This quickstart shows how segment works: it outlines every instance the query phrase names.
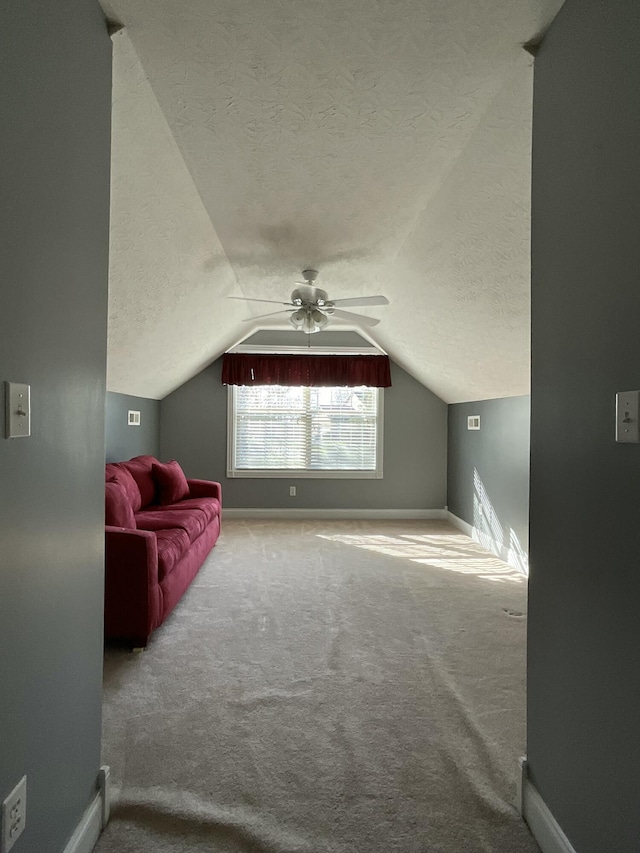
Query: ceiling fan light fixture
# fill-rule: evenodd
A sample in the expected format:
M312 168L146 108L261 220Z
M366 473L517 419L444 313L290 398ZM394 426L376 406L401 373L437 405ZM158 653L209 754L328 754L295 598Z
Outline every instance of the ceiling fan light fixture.
M307 334L311 334L316 333L320 331L320 327L316 323L310 311L306 317L304 323L301 330Z
M290 315L290 323L298 330L302 331L307 334L317 333L328 324L328 317L317 309L301 308Z
M300 308L298 310L291 314L290 319L291 324L297 329L301 329L304 325L307 313L304 309Z
M325 327L328 323L328 318L321 310L315 309L310 313L313 319L315 324L321 329Z

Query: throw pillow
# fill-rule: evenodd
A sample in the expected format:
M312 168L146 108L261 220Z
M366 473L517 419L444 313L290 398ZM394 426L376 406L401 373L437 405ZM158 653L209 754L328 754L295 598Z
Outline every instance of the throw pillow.
M173 460L167 463L153 463L153 476L158 488L158 502L162 505L168 505L179 501L189 496L189 486L187 480L181 467L177 461Z
M114 480L105 482L105 524L107 525L132 529L137 529L134 513L125 488L123 484Z

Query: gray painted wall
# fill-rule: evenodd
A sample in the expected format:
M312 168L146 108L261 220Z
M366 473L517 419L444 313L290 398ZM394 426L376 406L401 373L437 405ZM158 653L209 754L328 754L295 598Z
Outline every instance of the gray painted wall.
M26 772L28 778L26 831L14 848L17 853L60 853L94 795L100 761L103 591L103 474L109 206L111 50L99 5L89 0L62 0L50 4L34 0L4 0L0 8L0 52L3 82L0 91L2 192L0 196L0 379L30 383L32 396L32 436L20 439L4 439L4 388L0 405L0 802Z
M449 405L448 418L448 507L451 512L471 525L486 531L488 518L497 520L498 531L490 530L495 540L501 535L505 547L516 550L519 546L526 555L528 546L529 486L529 437L530 397L524 396ZM467 429L468 415L481 415L481 429L477 431Z
M188 476L199 476L220 481L223 485L223 503L225 507L276 508L308 508L427 509L444 507L446 492L446 435L447 405L396 365L392 364L392 388L385 389L384 460L384 477L380 480L347 480L297 479L290 481L297 486L297 498L289 498L289 479L230 479L226 478L227 388L220 382L221 358L161 402L161 450L163 459L176 458L183 466Z
M640 4L635 0L568 0L549 32L536 59L534 94L532 248L532 387L528 700L528 755L534 783L579 853L637 853L640 842L640 689L640 562L640 445L621 445L614 442L615 393L640 387L639 317L640 223Z
M129 459L136 455L149 454L158 457L160 453L160 401L121 394L109 391L106 396L106 421L105 454L107 462L115 462ZM141 412L141 426L128 426L128 413L129 409Z

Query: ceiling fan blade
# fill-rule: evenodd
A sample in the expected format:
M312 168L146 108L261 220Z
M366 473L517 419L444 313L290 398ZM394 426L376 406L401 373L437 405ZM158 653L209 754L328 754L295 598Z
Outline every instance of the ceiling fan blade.
M378 325L381 320L362 315L338 309L335 309L329 317L337 318L356 322L363 325L372 326Z
M339 306L361 306L388 305L389 301L386 297L379 295L374 296L346 298L344 299L331 300L334 305Z
M273 300L258 299L252 298L241 297L231 296L227 296L228 299L240 300L248 302L257 302L274 304L283 305L291 305L291 302L285 302Z
M261 315L244 318L241 322L247 322L277 315L290 313L294 309L285 309L283 310L269 313Z

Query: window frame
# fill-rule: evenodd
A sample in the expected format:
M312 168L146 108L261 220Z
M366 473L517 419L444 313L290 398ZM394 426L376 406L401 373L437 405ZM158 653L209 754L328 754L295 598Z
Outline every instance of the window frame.
M377 393L376 439L376 469L365 470L355 469L310 469L288 468L266 469L241 469L235 468L235 430L236 392L237 386L229 385L227 389L227 478L280 479L284 478L297 479L383 479L384 411L384 388L373 388Z

